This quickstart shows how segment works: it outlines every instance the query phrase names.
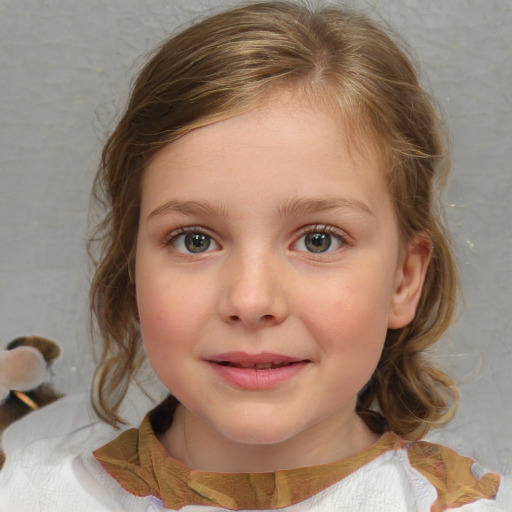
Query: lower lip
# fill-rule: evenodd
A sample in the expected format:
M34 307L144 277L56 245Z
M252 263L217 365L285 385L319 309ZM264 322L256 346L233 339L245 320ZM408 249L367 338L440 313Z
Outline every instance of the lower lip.
M212 362L210 364L214 371L226 382L237 387L249 390L264 390L273 388L290 379L302 371L309 364L305 361L301 361L272 369L261 369L237 367L224 365Z

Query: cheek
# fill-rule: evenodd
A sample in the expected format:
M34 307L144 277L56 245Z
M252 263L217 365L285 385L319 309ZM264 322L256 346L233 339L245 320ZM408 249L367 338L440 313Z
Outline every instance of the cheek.
M179 340L186 340L190 332L194 316L191 312L196 308L194 303L180 283L170 283L164 278L156 280L149 277L145 279L142 275L137 283L136 292L140 325L143 342L149 355L155 345L161 349L165 347L170 348L176 345Z
M374 282L370 284L361 278L356 285L346 282L337 286L330 285L325 290L323 300L311 298L303 309L303 316L310 331L320 347L324 356L347 368L353 363L354 367L368 366L370 375L379 361L386 336L391 294L382 292L387 289L385 282L376 287Z
M136 290L140 327L143 342L149 361L158 374L157 367L164 365L174 365L176 360L200 350L202 335L208 328L215 302L215 292L207 278L196 279L185 271L174 272L164 265L144 265L141 257L136 274Z
M176 295L165 289L146 283L137 290L139 309L139 317L141 336L147 358L156 375L169 391L175 392L179 383L183 378L181 372L187 371L186 364L187 358L194 346L193 327L192 322L193 316L185 307L187 300L177 300Z

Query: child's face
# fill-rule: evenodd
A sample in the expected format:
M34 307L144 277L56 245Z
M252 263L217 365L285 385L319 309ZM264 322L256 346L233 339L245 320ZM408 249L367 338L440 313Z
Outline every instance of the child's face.
M366 142L364 155L348 146L343 124L325 113L284 97L239 116L196 130L158 152L143 177L141 213L136 256L136 292L141 331L148 358L158 377L185 407L186 413L225 440L257 444L280 443L327 426L343 428L357 421L354 401L377 367L388 327L400 328L412 319L424 271L424 258L401 247L392 202L387 191L377 151Z

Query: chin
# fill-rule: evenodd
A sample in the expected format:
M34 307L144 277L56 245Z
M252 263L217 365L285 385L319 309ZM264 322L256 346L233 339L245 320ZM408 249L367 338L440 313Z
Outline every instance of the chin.
M233 442L249 445L271 445L285 442L293 437L297 433L295 429L288 425L280 424L275 424L271 421L260 421L254 422L249 421L231 422L218 430L222 435Z

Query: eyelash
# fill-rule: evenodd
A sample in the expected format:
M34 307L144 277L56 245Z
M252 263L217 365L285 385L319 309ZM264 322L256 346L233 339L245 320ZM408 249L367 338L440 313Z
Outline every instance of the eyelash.
M338 229L332 226L323 224L312 225L306 226L300 230L299 235L296 239L292 246L297 244L301 239L309 234L321 233L329 235L339 240L342 247L350 244L346 234ZM324 254L327 252L318 252L317 254ZM315 252L310 252L310 254L315 254ZM327 251L332 252L334 251Z
M342 247L350 244L345 234L335 227L323 224L315 224L301 228L295 240L289 247L297 245L303 238L310 234L325 234L337 239ZM164 247L172 247L180 238L190 234L199 234L205 236L218 247L221 246L210 233L209 231L199 226L181 227L169 234L164 241ZM298 251L316 255L320 255L332 252L328 251ZM181 251L177 251L186 254L194 254L193 252ZM202 254L210 251L199 251L197 254Z
M215 239L210 233L209 231L199 226L181 227L173 231L165 238L164 243L164 247L172 247L180 237L185 236L188 234L198 234L203 235L209 238L215 245L219 246Z

